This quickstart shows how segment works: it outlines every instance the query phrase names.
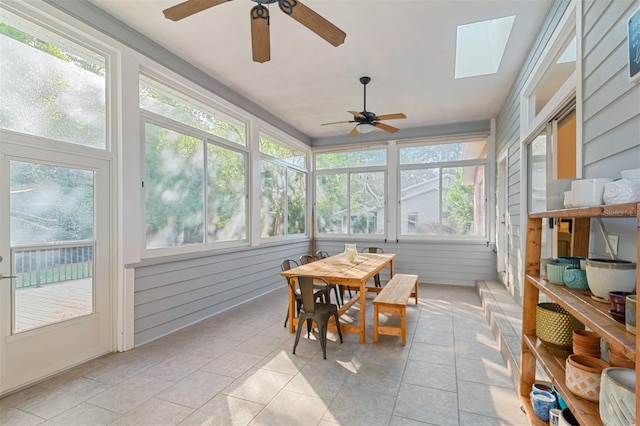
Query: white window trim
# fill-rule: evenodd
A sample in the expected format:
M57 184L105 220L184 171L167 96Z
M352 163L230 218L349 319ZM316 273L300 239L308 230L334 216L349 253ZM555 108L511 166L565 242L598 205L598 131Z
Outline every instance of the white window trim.
M254 232L252 234L254 245L267 244L278 242L296 240L302 240L311 238L312 197L310 196L312 189L311 176L312 152L309 146L295 139L278 129L264 122L261 122L254 126L255 131L254 144L254 168L255 172L252 176L254 177L254 181L260 183L255 185L255 190L253 193L253 201L252 220ZM288 234L288 232L280 236L270 236L262 237L261 232L261 160L269 161L284 167L288 170L289 168L306 174L306 205L305 232L300 234ZM283 146L306 153L305 166L299 166L285 161L260 151L260 134L264 134L274 139ZM285 206L285 211L289 207ZM287 222L285 219L285 227Z
M397 158L397 151L395 148L395 141L389 141L387 142L374 142L357 146L349 145L314 149L312 162L313 168L312 184L313 190L312 196L314 212L315 212L316 189L315 184L317 176L341 173L384 172L384 197L385 201L384 212L385 216L384 231L382 234L354 234L350 233L344 234L336 234L318 233L314 223L313 226L316 237L329 241L341 240L374 241L380 241L382 238L385 242L396 236L391 237L390 233L395 234L395 226L391 226L392 218L389 216L393 210L393 219L395 219L396 212L389 207L395 203L391 198L395 198L397 194L391 194L388 189L392 187L390 180L397 181L389 166L391 157ZM316 154L371 150L382 149L387 151L386 165L377 166L367 166L346 168L337 168L317 170L316 163ZM350 200L350 189L346 197Z
M519 203L521 212L519 223L521 231L526 231L528 215L528 188L527 146L537 134L575 94L576 100L576 177L580 178L582 174L582 86L576 83L582 81L582 2L578 0L571 0L561 19L523 87L520 93L520 147L519 151L520 169L520 196ZM574 30L576 39L576 70L556 93L534 120L531 114L532 109L531 98L536 86L540 81L555 57L559 54L563 44ZM526 251L526 240L521 234L519 250L522 254ZM520 264L518 274L520 283L524 283L525 275L524 268ZM523 297L524 286L520 285L520 298Z
M492 131L488 133L482 133L467 135L451 135L440 137L433 137L397 142L395 153L396 158L394 163L396 179L394 199L395 211L394 220L393 234L388 237L396 241L425 242L433 243L438 242L456 242L476 244L481 243L485 244L493 240L491 224L496 214L489 211L494 195L489 189L494 185L495 179L491 165L494 151L495 139L494 133L496 120L492 120ZM487 158L483 159L465 160L434 163L418 165L422 168L437 167L449 165L466 166L483 165L485 169L485 221L484 225L485 235L481 236L455 235L402 235L401 230L401 202L399 198L400 190L400 170L415 168L417 164L399 164L399 152L400 148L448 143L477 141L479 139L485 139L487 143Z
M559 109L576 93L577 72L581 67L581 38L581 34L578 30L579 13L581 9L579 0L572 0L529 76L526 81L520 93L520 142L529 141L551 117ZM568 38L575 30L576 36L576 70L559 89L542 110L536 116L534 102L534 93L555 58L560 54L563 47Z
M141 109L140 114L141 119L140 123L141 141L140 146L141 156L140 168L142 181L146 175L146 172L143 137L146 123L165 128L202 140L204 149L208 143L213 143L218 146L244 155L248 175L249 161L249 154L245 146L231 142L193 127L188 126L163 116ZM207 242L177 246L153 248L148 248L146 244L145 232L146 228L146 212L145 197L146 185L141 191L141 212L142 230L141 234L142 242L141 248L143 260L182 254L206 252L214 250L224 250L249 245L250 231L248 203L245 204L245 214L247 218L247 228L246 237L241 240ZM249 197L249 179L245 179L245 199ZM208 163L205 157L205 165ZM205 193L206 191L206 179L205 181Z

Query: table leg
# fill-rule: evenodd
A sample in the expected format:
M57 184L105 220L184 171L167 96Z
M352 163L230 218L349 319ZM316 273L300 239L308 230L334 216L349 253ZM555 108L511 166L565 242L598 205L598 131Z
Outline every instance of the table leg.
M365 333L366 329L365 325L365 321L366 295L367 291L366 286L366 282L361 282L359 287L360 301L360 344L365 344Z
M394 270L393 259L391 259L389 263L390 273L390 277L391 279L394 275Z
M290 334L295 332L294 317L294 313L296 308L295 303L295 299L293 291L290 286L288 286L289 292L288 290L289 298L289 330Z

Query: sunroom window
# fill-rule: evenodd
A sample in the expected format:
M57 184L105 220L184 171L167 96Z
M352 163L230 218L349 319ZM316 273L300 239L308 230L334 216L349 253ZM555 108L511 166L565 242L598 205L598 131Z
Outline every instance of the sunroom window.
M221 244L248 241L248 215L247 210L248 178L247 169L248 153L243 145L245 134L243 125L224 122L195 105L200 105L195 101L184 97L178 97L171 91L163 91L163 85L141 79L140 101L144 125L145 191L145 208L146 248L150 249L211 244Z
M385 235L385 200L387 149L375 148L371 149L321 153L316 155L316 202L316 232L320 235Z
M482 237L486 235L486 198L487 142L483 139L479 140L436 142L401 147L399 150L400 168L399 172L400 236L461 236Z
M292 148L275 137L265 133L260 133L261 201L260 228L262 238L302 235L306 234L307 212L307 156L305 152Z
M107 148L107 56L80 43L59 35L6 10L0 8L0 128L29 135L101 149Z

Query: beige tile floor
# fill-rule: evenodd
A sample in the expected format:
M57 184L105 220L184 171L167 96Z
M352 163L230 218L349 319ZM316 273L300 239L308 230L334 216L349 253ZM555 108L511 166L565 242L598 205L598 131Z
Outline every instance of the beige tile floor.
M528 423L520 410L516 392L473 287L421 285L419 305L409 304L407 345L402 348L398 337L382 336L380 342L373 344L371 294L367 308L367 343L359 345L357 335L346 335L342 345L331 332L325 361L314 334L308 340L304 333L295 356L291 354L294 336L282 327L287 303L285 288L125 353L112 354L82 365L42 383L0 400L0 425L306 425L524 425Z

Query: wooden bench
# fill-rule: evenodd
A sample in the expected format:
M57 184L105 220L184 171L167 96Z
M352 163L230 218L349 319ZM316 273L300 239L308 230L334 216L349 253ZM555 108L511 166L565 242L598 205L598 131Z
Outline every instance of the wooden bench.
M418 276L409 274L395 274L392 278L382 289L378 294L373 301L374 309L374 342L379 341L379 334L401 336L402 340L402 346L406 346L406 307L410 297L414 297L416 305L418 302ZM385 326L379 326L378 315L381 312L401 315L401 327Z

